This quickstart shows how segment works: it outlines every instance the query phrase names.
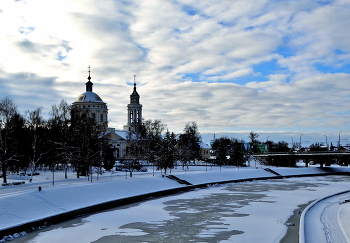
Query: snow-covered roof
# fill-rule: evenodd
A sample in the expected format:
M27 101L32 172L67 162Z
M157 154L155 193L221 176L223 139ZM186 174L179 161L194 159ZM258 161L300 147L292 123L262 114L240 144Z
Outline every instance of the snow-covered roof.
M115 133L121 137L126 140L127 138L128 131L119 130L115 130Z
M104 132L100 133L101 134L97 137L100 138L101 138L105 136L106 135L110 134L111 132L112 131L108 131Z
M91 91L86 91L77 98L76 102L99 102L104 103L102 99L95 93Z
M201 141L199 143L201 149L210 149L210 147L206 144Z

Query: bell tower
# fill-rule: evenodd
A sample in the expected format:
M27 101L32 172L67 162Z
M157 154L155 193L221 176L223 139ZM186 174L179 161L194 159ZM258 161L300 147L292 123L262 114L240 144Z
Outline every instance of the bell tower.
M127 106L128 110L128 114L127 125L124 125L124 131L130 131L132 126L138 124L136 125L141 125L142 123L142 106L139 102L140 96L137 92L136 87L136 80L135 82L136 75L134 75L134 88L132 93L130 96L130 102Z

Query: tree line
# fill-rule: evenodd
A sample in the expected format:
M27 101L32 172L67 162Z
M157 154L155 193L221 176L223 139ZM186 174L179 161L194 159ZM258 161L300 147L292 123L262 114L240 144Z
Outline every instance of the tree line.
M7 182L6 172L16 173L23 172L32 176L39 167L49 167L53 172L59 164L67 172L68 166L72 166L76 172L77 176L90 176L92 173L92 167L111 169L114 165L113 148L101 134L104 128L97 125L94 120L87 115L88 111L84 109L79 109L67 104L63 99L59 105L53 105L50 112L50 116L46 121L42 116L42 108L39 107L32 111L28 111L23 115L19 113L17 107L10 98L5 98L0 101L0 163L3 182Z
M288 143L284 141L280 141L276 143L272 141L267 141L264 143L258 140L259 135L255 132L251 131L249 135L249 142L235 138L222 137L214 140L212 146L212 154L215 158L214 162L220 166L225 165L246 166L246 162L249 158L251 154L257 153L274 152L289 152L292 150L288 147ZM289 165L287 161L279 160L280 161L275 160L273 165L280 165L278 166Z
M196 159L200 158L200 147L201 137L196 122L186 124L182 134L176 134L166 129L166 125L157 119L153 120L144 120L142 124L133 124L127 136L127 146L126 155L120 161L129 172L132 177L132 172L142 166L140 162L145 162L156 167L156 170L164 170L165 174L176 166L179 161L183 168Z
M23 115L19 113L17 107L10 98L5 98L0 101L0 157L1 175L5 184L7 180L6 172L18 173L23 172L28 175L33 175L39 167L47 167L53 172L59 166L65 170L67 175L68 167L73 167L77 177L84 176L90 177L95 169L102 169L111 170L115 164L114 152L116 148L109 143L104 126L100 126L90 117L87 109L78 108L68 104L63 100L57 105L52 106L48 119L42 118L42 108L37 108L32 111L28 111ZM199 155L201 137L196 122L185 126L183 134L176 134L165 129L167 125L156 119L143 121L141 125L133 125L127 136L127 149L126 154L120 161L125 169L130 172L131 177L134 170L141 167L141 161L154 165L157 170L171 170L175 165L175 161L181 161L183 166L187 165L191 160L195 160Z

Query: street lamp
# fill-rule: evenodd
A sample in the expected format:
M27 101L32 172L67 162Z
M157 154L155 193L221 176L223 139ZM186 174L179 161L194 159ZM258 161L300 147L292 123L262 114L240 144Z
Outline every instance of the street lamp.
M304 134L300 135L300 143L299 146L301 150L301 138L303 135Z

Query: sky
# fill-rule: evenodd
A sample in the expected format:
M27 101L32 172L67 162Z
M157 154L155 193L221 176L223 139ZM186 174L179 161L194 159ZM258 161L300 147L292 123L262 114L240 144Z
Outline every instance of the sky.
M72 104L85 89L90 64L93 89L107 104L109 111L109 126L121 129L127 123L127 109L135 75L140 102L143 106L143 119L161 119L172 132L180 133L188 122L196 121L204 142L209 143L215 130L216 137L225 136L248 140L249 131L257 132L261 141L267 140L293 142L302 142L302 146L315 142L332 143L336 145L340 138L341 144L350 143L350 33L348 29L350 22L350 0L313 0L227 0L216 1L208 0L144 0L140 1L102 0L71 1L67 0L0 0L0 98L11 97L22 113L42 106L44 117L48 118L52 105L59 104L62 99Z

